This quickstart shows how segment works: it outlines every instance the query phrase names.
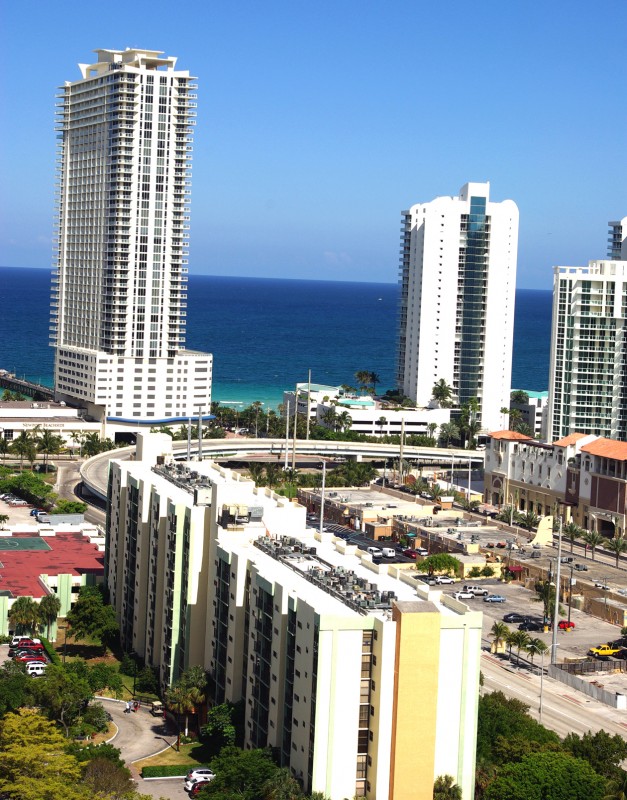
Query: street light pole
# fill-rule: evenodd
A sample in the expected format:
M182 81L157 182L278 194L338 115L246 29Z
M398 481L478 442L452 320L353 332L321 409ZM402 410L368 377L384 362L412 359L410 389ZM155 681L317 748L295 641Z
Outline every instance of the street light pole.
M558 547L556 571L555 603L554 610L553 622L552 643L551 664L556 664L556 659L557 637L558 625L560 590L560 573L561 565L562 543L562 534L563 522L561 514L559 517L558 540Z
M542 651L541 656L542 661L541 664L540 687L539 712L539 721L542 725L543 699L543 689L544 667L544 651ZM548 649L551 653L551 659L555 649L559 644L551 644ZM550 663L554 663L552 659Z
M572 597L573 589L573 576L574 564L571 563L570 568L570 576L569 593L568 614L568 618L569 628L570 630L571 614Z

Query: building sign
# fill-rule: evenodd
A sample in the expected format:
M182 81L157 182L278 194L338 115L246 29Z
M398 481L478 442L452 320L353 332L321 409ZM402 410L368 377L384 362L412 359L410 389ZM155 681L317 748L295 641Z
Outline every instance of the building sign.
M34 428L38 427L44 429L61 429L65 428L65 423L61 422L57 423L43 422L44 423L28 422L24 422L21 426L25 429Z

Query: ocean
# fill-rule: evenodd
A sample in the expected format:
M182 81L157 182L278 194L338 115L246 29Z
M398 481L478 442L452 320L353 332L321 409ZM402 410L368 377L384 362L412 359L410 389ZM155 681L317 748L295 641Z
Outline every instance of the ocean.
M394 365L398 288L396 284L383 284L189 275L186 347L214 353L213 400L248 405L256 399L273 408L282 401L282 391L307 380L310 368L312 383L355 385L354 373L361 370L375 372L382 378L377 390L383 391L394 386ZM49 317L50 273L45 270L0 267L0 367L25 378L53 386L53 350L49 345ZM512 387L538 391L548 389L552 293L548 291L518 289L516 301Z

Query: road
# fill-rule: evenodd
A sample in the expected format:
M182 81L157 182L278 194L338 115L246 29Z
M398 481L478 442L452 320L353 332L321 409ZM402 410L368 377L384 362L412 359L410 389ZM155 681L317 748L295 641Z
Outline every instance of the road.
M602 729L611 734L618 734L623 737L627 736L627 723L625 713L602 704L546 676L543 681L543 703L542 724L554 731L562 738L571 732L581 735L589 731L596 732ZM525 669L520 670L496 657L484 652L481 662L481 669L484 676L483 692L502 691L506 696L520 700L529 706L529 714L539 721L540 682L539 669L532 673Z

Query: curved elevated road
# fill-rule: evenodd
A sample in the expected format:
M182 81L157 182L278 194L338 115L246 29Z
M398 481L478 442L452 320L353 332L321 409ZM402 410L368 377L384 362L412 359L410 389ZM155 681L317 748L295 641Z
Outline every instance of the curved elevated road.
M296 440L296 454L359 459L365 458L377 458L382 459L399 457L399 444L306 440ZM242 456L266 454L275 455L278 461L285 457L285 439L269 439L239 438L235 439L218 439L202 440L202 458L213 459L225 456ZM133 446L100 454L86 461L81 467L81 477L84 485L94 496L106 500L108 467L111 459L128 460L135 451ZM469 460L483 463L484 455L483 451L472 451L446 448L433 448L404 446L403 453L405 459L437 464L450 464L455 461L456 466L467 465ZM174 458L185 459L187 452L187 441L173 441ZM198 453L198 440L191 443L191 456L196 457ZM289 443L288 454L292 453L293 443Z

